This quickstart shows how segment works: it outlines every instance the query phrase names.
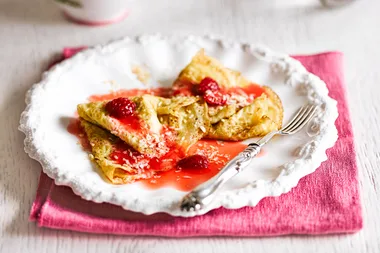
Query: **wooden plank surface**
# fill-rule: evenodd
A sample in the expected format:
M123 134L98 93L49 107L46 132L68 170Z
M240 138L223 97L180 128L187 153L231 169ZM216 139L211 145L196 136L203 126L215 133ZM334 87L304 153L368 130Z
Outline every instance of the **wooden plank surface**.
M0 252L20 253L25 252L48 253L65 252L183 252L287 252L291 253L306 252L380 252L380 136L380 45L380 1L360 0L344 8L332 10L322 8L317 0L296 0L290 1L268 0L185 0L181 1L165 0L142 0L131 3L131 14L123 23L102 27L89 27L76 25L68 22L62 17L53 2L48 0L0 0ZM356 141L364 219L364 230L353 235L317 236L291 236L271 238L218 238L172 239L94 235L38 228L35 224L28 221L29 210L35 194L40 167L38 163L30 159L23 151L23 134L17 130L20 113L24 108L24 96L27 89L41 78L41 73L47 66L53 55L65 46L94 45L127 35L131 36L158 32L165 34L190 34L201 35L211 33L225 38L264 44L278 51L294 54L339 50L345 53L345 67L348 90L348 97Z

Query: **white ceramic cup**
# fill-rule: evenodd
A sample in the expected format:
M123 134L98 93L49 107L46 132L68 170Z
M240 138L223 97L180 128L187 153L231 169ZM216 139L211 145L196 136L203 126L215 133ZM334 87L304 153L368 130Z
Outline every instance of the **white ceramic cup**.
M73 21L79 23L87 25L105 25L115 23L120 21L124 19L128 14L128 8L133 0L54 0L59 6L63 11L66 16Z

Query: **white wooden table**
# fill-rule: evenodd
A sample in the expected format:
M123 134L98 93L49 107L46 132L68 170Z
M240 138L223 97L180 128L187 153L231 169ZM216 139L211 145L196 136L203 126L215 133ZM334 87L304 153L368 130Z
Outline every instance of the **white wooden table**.
M9 253L33 252L37 253L74 252L213 252L290 252L380 252L380 136L380 1L362 0L344 8L333 10L323 9L317 0L298 0L286 1L264 0L142 0L134 2L130 17L120 24L95 28L76 25L68 22L63 18L51 0L0 0L0 252ZM348 96L356 140L364 218L364 230L353 235L317 236L290 236L273 238L245 239L221 238L179 239L145 238L87 234L38 228L35 224L28 221L29 210L35 194L40 166L23 152L23 135L17 129L20 114L24 108L24 94L33 83L39 81L42 72L47 66L53 55L65 46L91 45L128 35L158 33L169 34L177 33L202 35L210 33L231 39L263 43L276 50L293 54L310 53L337 49L345 53L346 73Z

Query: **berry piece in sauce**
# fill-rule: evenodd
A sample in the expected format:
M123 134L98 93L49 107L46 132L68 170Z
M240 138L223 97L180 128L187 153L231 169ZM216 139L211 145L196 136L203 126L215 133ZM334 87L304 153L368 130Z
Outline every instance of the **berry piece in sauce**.
M110 101L106 104L105 108L109 115L115 118L119 119L123 119L133 115L135 110L136 110L136 105L134 102L127 98L120 97Z
M219 91L220 89L219 85L214 79L207 77L200 82L198 89L198 92L201 94L205 94L205 92L209 90L212 91Z
M207 90L203 96L204 100L205 98L206 103L212 106L226 105L227 100L226 96L219 91L217 91Z
M177 167L183 169L204 169L208 168L209 164L208 158L202 155L193 155L185 158L184 158L177 163Z

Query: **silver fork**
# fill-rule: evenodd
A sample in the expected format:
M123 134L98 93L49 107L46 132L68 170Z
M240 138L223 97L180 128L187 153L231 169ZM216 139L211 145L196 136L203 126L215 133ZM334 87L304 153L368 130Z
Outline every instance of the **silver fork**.
M218 190L229 180L240 172L247 168L253 159L260 151L263 146L274 136L278 134L281 135L289 135L294 134L304 127L307 124L314 114L317 106L308 104L300 108L296 114L287 125L279 130L273 131L268 134L256 142L250 143L246 149L240 153L230 161L226 165L218 174L206 182L197 187L183 198L180 206L183 211L193 211L202 209L211 203L217 194Z

